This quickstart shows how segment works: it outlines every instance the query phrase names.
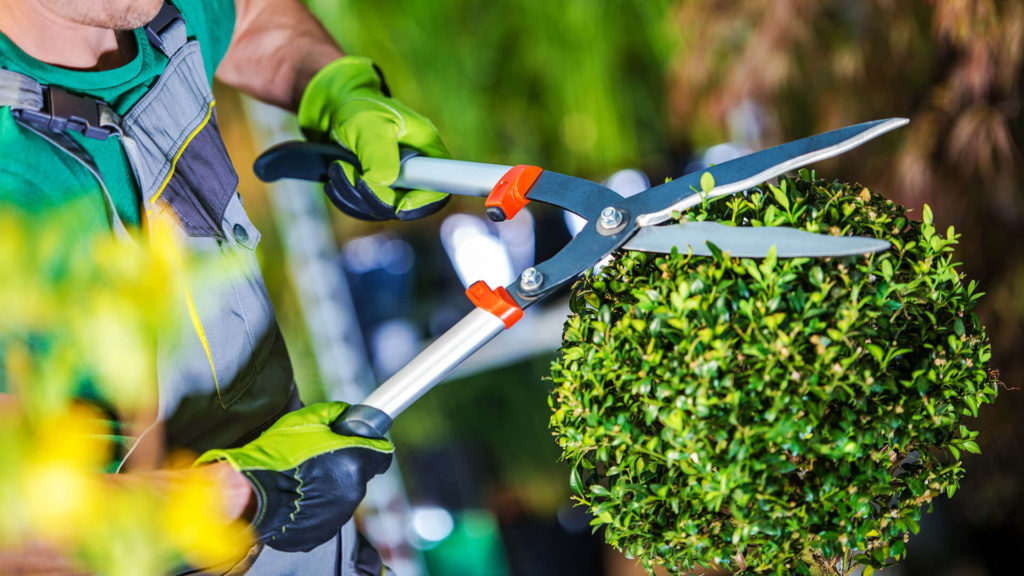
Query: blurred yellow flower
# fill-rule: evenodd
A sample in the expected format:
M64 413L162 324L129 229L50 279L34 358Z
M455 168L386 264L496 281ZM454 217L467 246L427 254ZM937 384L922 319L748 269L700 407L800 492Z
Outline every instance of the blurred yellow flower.
M108 457L108 443L100 415L91 409L76 406L63 414L41 423L30 437L21 474L21 491L25 507L25 515L33 532L50 540L69 541L78 538L80 530L87 529L93 518L100 513L100 478L96 473Z
M176 324L188 318L180 311L187 285L202 280L204 264L173 250L174 223L151 221L147 237L126 241L103 235L88 242L68 241L76 216L74 206L41 219L24 216L12 211L0 211L0 511L0 550L15 550L33 541L53 545L87 571L111 576L170 573L185 564L204 567L228 563L243 555L254 540L246 524L225 517L216 480L195 472L182 481L168 481L165 474L113 476L100 475L115 455L110 414L86 407L77 397L97 398L121 416L155 413L157 398L155 355L157 333L176 333Z
M197 566L212 566L238 560L254 542L254 536L248 524L227 518L223 506L220 488L215 479L201 474L191 474L173 483L168 493L168 504L165 508L163 517L167 533L178 548L183 551L190 562Z

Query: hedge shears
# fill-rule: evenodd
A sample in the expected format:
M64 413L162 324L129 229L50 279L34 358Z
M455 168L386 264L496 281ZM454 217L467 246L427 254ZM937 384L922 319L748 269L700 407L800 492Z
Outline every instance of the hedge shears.
M529 202L545 203L573 212L588 221L582 230L554 256L522 271L513 283L493 289L480 280L465 291L475 308L358 404L352 406L334 428L340 432L365 437L383 437L396 417L471 355L522 317L524 310L593 267L617 249L665 253L673 251L712 256L710 244L734 257L764 258L774 246L776 257L821 257L857 255L888 250L889 242L872 238L822 235L785 227L737 227L711 222L668 223L678 214L711 199L739 193L800 167L841 154L909 122L904 118L892 118L854 125L772 147L675 179L626 198L600 184L526 165L508 166L406 155L395 187L434 190L455 194L484 197L488 218L500 222L514 217ZM326 181L328 167L337 159L359 165L353 153L336 145L295 141L275 145L258 158L253 169L264 182L287 178ZM700 187L707 174L713 179L713 187Z

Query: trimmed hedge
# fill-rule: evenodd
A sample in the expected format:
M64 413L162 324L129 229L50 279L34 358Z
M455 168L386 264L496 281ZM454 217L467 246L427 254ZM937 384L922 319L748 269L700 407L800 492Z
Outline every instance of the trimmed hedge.
M894 245L886 252L867 256L820 259L737 259L717 251L714 257L620 253L610 264L575 284L560 357L552 364L551 427L572 469L572 487L578 501L589 508L609 543L652 568L661 565L673 572L713 565L744 573L844 573L857 563L877 568L904 556L907 534L916 532L923 507L939 494L953 495L962 475L961 454L979 452L976 435L962 420L996 398L998 381L987 369L991 347L972 308L980 295L973 282L965 285L952 256L957 237L952 228L940 235L926 206L921 223L908 219L904 209L859 185L820 180L803 170L798 177L694 208L685 217L748 226L790 226L814 232L884 238Z

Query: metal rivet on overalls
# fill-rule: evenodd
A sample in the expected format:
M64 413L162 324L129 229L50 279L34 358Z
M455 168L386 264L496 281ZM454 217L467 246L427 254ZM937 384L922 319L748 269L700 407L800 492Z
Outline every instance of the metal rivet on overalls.
M248 232L245 227L241 224L235 224L233 228L233 233L236 239L240 243L245 243L249 240L249 236Z
M543 282L543 276L535 267L530 267L523 271L520 280L520 288L526 291L533 291L540 287Z

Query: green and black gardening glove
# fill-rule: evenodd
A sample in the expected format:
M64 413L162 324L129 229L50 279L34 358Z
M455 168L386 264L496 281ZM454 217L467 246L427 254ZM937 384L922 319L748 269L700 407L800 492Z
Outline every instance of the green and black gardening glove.
M196 465L224 460L248 479L257 498L257 510L252 522L261 540L271 547L285 552L308 551L332 538L350 518L366 492L366 484L373 477L386 471L392 461L393 445L387 440L346 436L333 432L332 426L349 406L341 401L314 404L285 415L253 441L238 448L209 450L196 461Z
M412 220L435 213L447 203L449 196L440 192L417 190L395 190L391 187L398 177L401 164L399 147L411 149L423 155L448 158L449 154L432 122L391 97L387 87L376 66L366 57L346 56L327 65L315 75L303 93L298 112L299 124L309 140L324 142L332 141L354 152L361 166L339 161L330 166L325 191L333 203L347 215L366 220Z

